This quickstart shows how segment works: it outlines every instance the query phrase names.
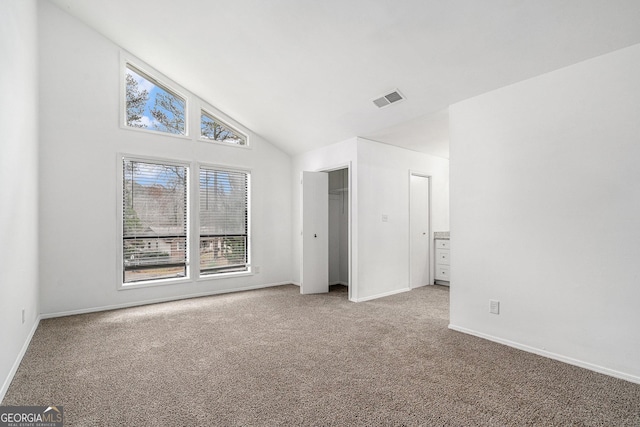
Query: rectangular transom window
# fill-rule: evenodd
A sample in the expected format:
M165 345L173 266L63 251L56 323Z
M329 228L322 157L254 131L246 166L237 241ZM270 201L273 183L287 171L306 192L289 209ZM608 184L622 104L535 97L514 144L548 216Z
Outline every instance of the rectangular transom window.
M125 106L125 124L130 127L151 130L179 135L186 135L185 119L186 99L152 77L127 63L125 74L126 97Z
M247 172L223 170L203 167L200 169L199 184L200 228L199 236L200 270L201 275L206 275L231 272L248 271L249 265L248 238L249 223L248 204L249 182L250 176Z
M181 278L188 276L187 223L187 197L188 167L180 165L149 161L140 161L123 158L123 215L123 284L158 279Z
M211 114L201 109L201 138L208 140L243 146L247 146L247 137L240 132L216 118Z

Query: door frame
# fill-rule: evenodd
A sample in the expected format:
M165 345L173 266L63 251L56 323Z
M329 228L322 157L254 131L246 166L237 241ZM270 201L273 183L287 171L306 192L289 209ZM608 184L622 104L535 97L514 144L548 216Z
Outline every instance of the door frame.
M330 172L343 169L348 169L348 175L347 185L348 193L348 237L348 299L351 301L357 301L357 284L354 280L353 267L353 242L352 238L353 232L353 216L352 201L353 197L352 184L353 180L352 173L352 161L338 164L328 167L321 168L316 170L318 172ZM327 193L327 198L330 196Z
M432 228L432 175L427 173L410 169L408 172L408 219L408 242L409 254L408 258L409 288L413 289L418 287L412 285L412 260L411 217L411 177L416 176L428 179L428 225L429 269L428 285L433 285L434 269L433 237Z

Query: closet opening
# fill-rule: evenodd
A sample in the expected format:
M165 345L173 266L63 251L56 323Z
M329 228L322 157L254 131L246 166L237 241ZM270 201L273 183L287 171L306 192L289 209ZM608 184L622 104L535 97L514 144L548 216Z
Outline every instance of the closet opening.
M328 207L328 241L329 257L328 261L329 273L329 291L332 293L344 293L345 298L350 297L349 280L350 274L349 263L350 259L349 242L349 227L350 223L349 218L349 168L333 170L328 172L328 188L329 192L328 196L329 200Z

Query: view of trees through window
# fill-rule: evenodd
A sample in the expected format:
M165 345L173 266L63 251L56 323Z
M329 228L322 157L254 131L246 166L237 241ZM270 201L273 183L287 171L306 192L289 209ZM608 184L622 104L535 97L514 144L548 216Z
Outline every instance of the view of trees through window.
M184 161L132 158L122 157L122 285L133 285L160 279L172 279L203 276L227 273L249 271L249 194L250 172L206 166L197 166L198 186L190 190L188 185L189 165ZM160 82L152 74L125 59L124 76L124 125L131 129L143 129L186 136L187 122L196 118L187 117L187 97L179 94L170 81ZM207 111L203 103L193 111L200 114L200 134L190 132L190 140L195 141L209 140L238 146L248 146L248 136ZM199 210L199 220L189 219L188 210L192 207ZM194 99L199 103L198 98L189 94L189 100ZM188 200L198 202L189 207ZM193 263L189 260L192 256L196 258Z
M206 112L202 111L201 114L201 136L206 139L216 141L239 145L243 146L246 145L246 137L238 132L234 131Z
M186 277L187 253L187 167L181 166L136 161L123 159L123 241L124 283L153 279L182 277Z
M159 84L153 79L127 65L125 76L126 80L126 125L131 127L149 129L174 134L185 135L185 117L186 101Z

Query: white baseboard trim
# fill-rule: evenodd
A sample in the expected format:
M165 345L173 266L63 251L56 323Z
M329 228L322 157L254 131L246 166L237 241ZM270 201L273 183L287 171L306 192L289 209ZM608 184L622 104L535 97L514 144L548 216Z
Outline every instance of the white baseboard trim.
M449 323L448 328L456 331L475 336L531 353L583 368L603 374L638 384L640 384L640 377L604 367L580 360L558 354L509 340L500 338L455 325Z
M299 287L301 287L301 283L299 282L290 282L290 283Z
M385 297L401 293L410 291L412 289L408 287L407 288L403 288L398 290L395 290L374 295L355 299L352 301L359 302L363 302L376 299Z
M0 402L2 402L15 375L27 350L30 343L39 325L42 316L38 316L23 345L11 369L0 390Z
M239 288L209 291L205 292L155 299L119 304L81 309L62 312L48 313L41 314L40 318L45 319L82 314L119 309L152 304L209 296L229 293L246 291L272 287L293 284L289 281L281 282L267 284L250 286Z

